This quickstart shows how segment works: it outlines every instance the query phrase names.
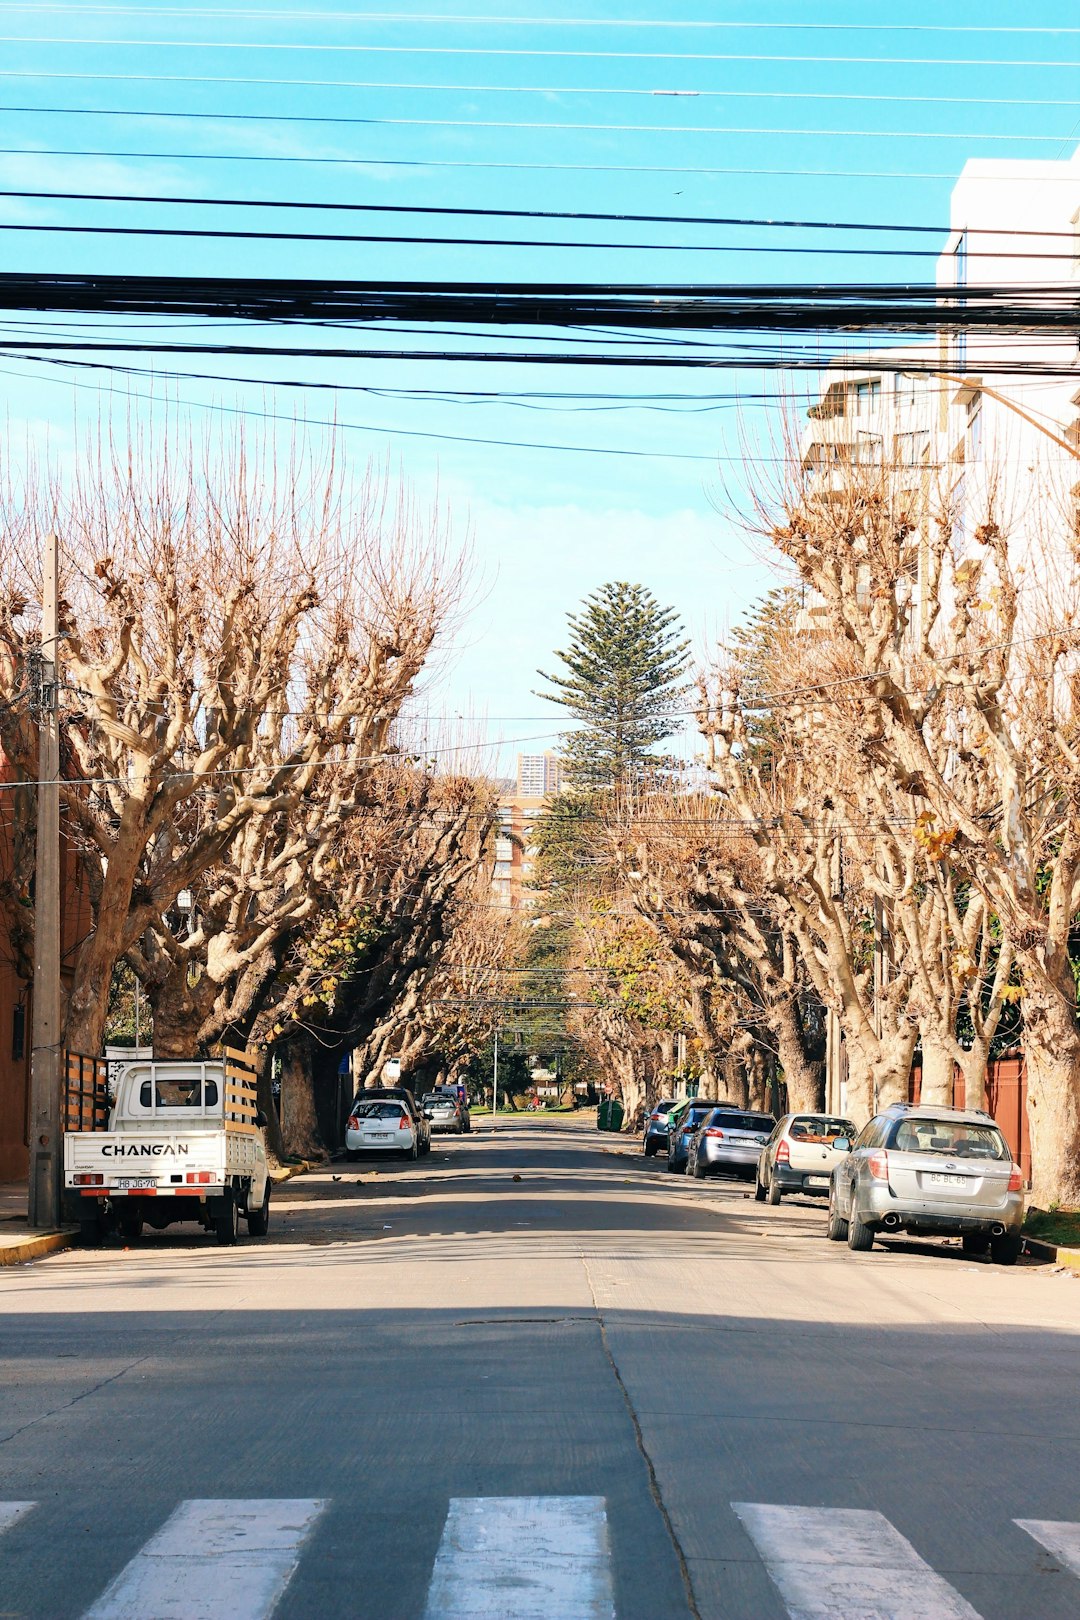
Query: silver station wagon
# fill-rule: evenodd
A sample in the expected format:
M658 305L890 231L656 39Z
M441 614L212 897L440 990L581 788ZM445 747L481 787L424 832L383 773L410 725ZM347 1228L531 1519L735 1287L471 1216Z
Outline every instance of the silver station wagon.
M843 1155L833 1172L830 1189L828 1237L835 1242L845 1239L853 1250L870 1250L877 1235L902 1232L918 1235L949 1234L961 1236L965 1253L990 1253L995 1263L1013 1264L1021 1253L1024 1204L1022 1172L994 1119L982 1111L896 1104L873 1118L851 1144L841 1137L831 1145Z

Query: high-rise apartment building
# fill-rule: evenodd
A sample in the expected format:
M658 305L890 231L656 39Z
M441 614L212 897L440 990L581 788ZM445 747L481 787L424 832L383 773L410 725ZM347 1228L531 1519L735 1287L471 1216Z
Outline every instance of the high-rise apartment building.
M522 798L544 798L562 791L562 766L558 755L550 751L537 755L518 754L517 765L517 795Z

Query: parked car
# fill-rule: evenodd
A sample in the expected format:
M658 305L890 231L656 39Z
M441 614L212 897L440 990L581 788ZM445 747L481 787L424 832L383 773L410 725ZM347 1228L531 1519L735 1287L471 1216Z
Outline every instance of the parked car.
M756 1199L777 1205L785 1192L828 1197L832 1172L842 1156L833 1146L838 1138L853 1140L856 1133L854 1125L845 1119L826 1115L788 1113L781 1118L759 1156L755 1192Z
M746 1178L755 1174L760 1151L778 1121L772 1115L741 1110L729 1105L719 1106L714 1104L710 1113L706 1115L690 1140L686 1173L698 1179L723 1171L736 1174Z
M841 1137L832 1144L841 1155L830 1184L828 1238L839 1242L846 1237L851 1250L870 1250L878 1234L904 1231L914 1235L960 1234L965 1253L989 1253L996 1264L1013 1264L1021 1253L1024 1210L1023 1175L993 1117L981 1111L897 1104L874 1117L852 1142Z
M361 1152L387 1152L416 1160L420 1151L420 1137L416 1122L403 1101L381 1098L369 1099L365 1097L355 1102L347 1122L345 1139L347 1156L354 1160Z
M679 1113L678 1121L669 1134L667 1153L667 1170L672 1173L687 1173L690 1142L701 1123L717 1109L716 1102L696 1100Z
M472 1128L467 1107L461 1100L456 1091L441 1088L425 1095L422 1100L424 1109L429 1114L432 1133L443 1131L462 1134Z
M658 1101L645 1117L643 1140L643 1152L646 1157L655 1155L659 1149L667 1147L669 1136L669 1114L678 1106L674 1099Z
M350 1120L358 1104L374 1101L395 1101L401 1103L408 1111L417 1142L417 1154L425 1154L430 1151L431 1143L430 1121L427 1110L420 1106L411 1090L404 1087L376 1087L367 1089L357 1094L350 1112ZM347 1127L345 1148L349 1148Z

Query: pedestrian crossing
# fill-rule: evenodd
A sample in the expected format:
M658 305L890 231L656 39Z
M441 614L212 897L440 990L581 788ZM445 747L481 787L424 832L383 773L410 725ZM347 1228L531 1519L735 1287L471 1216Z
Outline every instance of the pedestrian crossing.
M606 1499L598 1495L451 1498L429 1580L422 1620L618 1620L617 1590ZM250 1499L193 1499L182 1501L83 1612L81 1620L269 1620L311 1551L329 1502L315 1497ZM837 1615L883 1620L983 1620L979 1613L884 1515L873 1510L738 1502L730 1506L791 1620L834 1620ZM1080 1578L1080 1522L1017 1518L1011 1521L1069 1576ZM40 1508L34 1501L0 1501L0 1538ZM353 1601L344 1597L342 1613L353 1612Z

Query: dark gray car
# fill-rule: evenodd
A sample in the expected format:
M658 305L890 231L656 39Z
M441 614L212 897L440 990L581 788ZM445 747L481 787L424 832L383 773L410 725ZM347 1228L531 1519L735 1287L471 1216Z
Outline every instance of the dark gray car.
M851 1145L841 1138L832 1145L844 1154L831 1175L828 1236L833 1241L847 1240L853 1250L870 1250L877 1235L904 1232L919 1235L952 1234L961 1236L966 1253L990 1253L995 1263L1013 1264L1021 1252L1024 1203L1022 1172L994 1119L983 1111L897 1104L871 1119Z
M687 1174L699 1179L722 1171L751 1179L755 1177L760 1152L777 1123L773 1115L740 1110L728 1106L714 1108L703 1120L690 1141Z
M691 1103L669 1135L667 1155L667 1170L672 1173L686 1173L690 1142L702 1121L715 1111L717 1105L711 1101Z

